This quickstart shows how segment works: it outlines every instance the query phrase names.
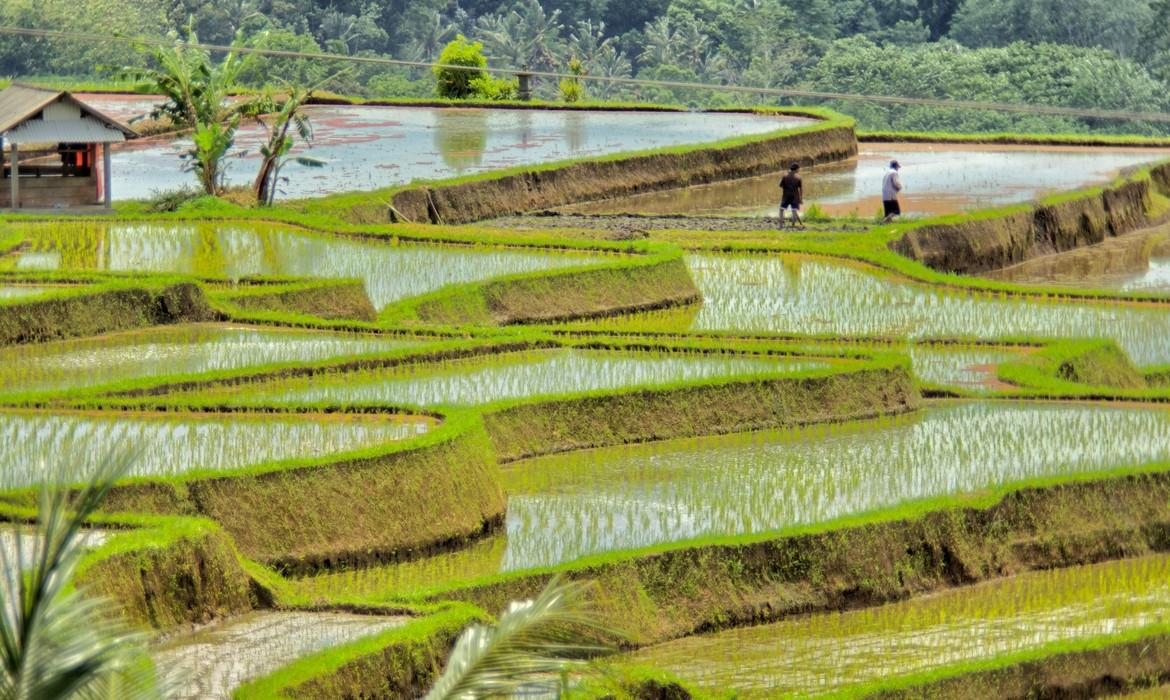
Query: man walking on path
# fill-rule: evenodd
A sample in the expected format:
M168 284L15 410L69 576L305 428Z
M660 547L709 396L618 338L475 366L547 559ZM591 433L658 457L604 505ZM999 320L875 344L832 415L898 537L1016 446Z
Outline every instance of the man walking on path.
M789 171L780 181L779 185L782 191L782 197L779 214L781 229L784 225L785 211L790 208L792 217L791 228L796 228L798 224L803 229L804 225L800 218L799 212L802 204L803 196L803 186L802 179L798 172L800 167L799 163L793 163Z
M882 223L889 223L894 217L902 215L898 195L902 188L899 176L900 165L896 160L891 162L889 167L884 176L882 187L882 194L884 217Z

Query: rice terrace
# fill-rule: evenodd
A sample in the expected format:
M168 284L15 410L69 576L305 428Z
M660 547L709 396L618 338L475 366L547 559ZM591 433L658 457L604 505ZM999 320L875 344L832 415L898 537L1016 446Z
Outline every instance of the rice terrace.
M147 33L0 10L0 139L0 700L88 697L258 700L273 698L839 698L1060 699L1170 697L1170 101L1064 103L999 95L852 94L849 58L897 45L922 65L996 51L1057 52L1063 43L978 44L979 7L1009 0L958 1L946 20L916 9L925 48L905 49L909 22L874 14L874 39L808 39L810 81L751 83L754 61L735 74L706 69L740 23L795 16L782 0L668 2L619 36L596 27L575 4L499 3L400 3L415 49L354 48L399 40L371 4L339 25L312 8L299 25L260 3L218 41L211 0L183 26ZM538 15L548 24L547 52L507 53L506 29L530 32ZM657 31L675 21L674 63L658 55ZM1170 3L1133 0L1152 15L1170 20ZM681 55L700 38L712 51L689 64ZM350 28L319 45L312 32Z

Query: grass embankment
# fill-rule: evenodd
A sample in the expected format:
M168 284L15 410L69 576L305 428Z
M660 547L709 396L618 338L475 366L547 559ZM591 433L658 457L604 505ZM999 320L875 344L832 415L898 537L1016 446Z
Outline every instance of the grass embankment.
M346 319L369 322L376 321L377 313L367 295L362 280L314 280L281 284L253 285L228 291L215 292L211 294L212 301L232 316L245 317L251 312L260 311L299 314L331 320Z
M217 320L219 315L210 307L201 287L189 281L168 281L161 279L139 281L124 280L50 291L32 298L0 301L0 345L37 342L95 335L115 331L163 324Z
M865 143L934 143L1057 146L1153 148L1170 148L1170 139L1157 137L1116 135L1082 134L1047 134L999 132L995 133L918 132L912 131L858 131L858 141Z

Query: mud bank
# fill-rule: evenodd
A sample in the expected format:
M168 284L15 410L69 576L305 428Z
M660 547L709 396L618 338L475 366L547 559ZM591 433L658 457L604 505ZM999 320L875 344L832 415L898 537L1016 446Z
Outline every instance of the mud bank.
M1170 196L1170 163L1163 163L1105 188L1059 198L1052 198L1033 207L981 214L934 223L928 223L910 230L888 245L892 250L941 272L980 273L1012 266L1033 258L1101 243L1108 238L1119 236L1147 227L1154 223L1149 214L1154 196Z
M857 142L852 124L827 123L798 133L779 133L771 137L684 151L646 154L612 159L579 161L543 170L532 169L447 185L439 184L402 190L392 197L391 206L381 217L393 221L461 224L575 203L760 175L781 169L784 164L798 162L805 166L850 158L857 153Z

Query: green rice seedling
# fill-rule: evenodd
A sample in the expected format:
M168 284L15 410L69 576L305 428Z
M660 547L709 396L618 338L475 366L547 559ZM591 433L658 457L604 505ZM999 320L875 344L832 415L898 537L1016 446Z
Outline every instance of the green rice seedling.
M113 454L132 449L138 454L129 476L168 476L196 470L232 470L273 461L349 452L422 434L430 427L431 419L395 416L357 417L137 414L24 411L0 411L0 464L5 464L6 480L15 485L38 483L44 473L46 454L73 465L84 474Z
M320 650L340 645L405 624L409 618L389 616L322 612L266 611L251 613L167 639L153 648L151 655L165 682L171 689L167 696L172 700L229 700L236 688L250 680L267 674L299 658Z
M1056 648L1081 640L1135 632L1170 618L1170 558L1153 557L1031 573L895 604L842 613L819 614L772 624L686 638L629 654L623 662L662 668L707 689L735 690L745 697L852 697L851 687L873 689L909 676L944 673L947 669Z
M267 405L330 404L444 406L467 406L542 396L659 385L741 375L794 372L825 367L824 363L808 360L691 353L627 353L585 350L551 350L504 354L428 364L406 364L377 370L282 381L254 386L241 401Z
M80 339L0 348L0 396L78 389L156 376L204 373L280 363L309 362L395 350L413 345L413 341L388 337L234 325L198 325L158 327Z
M1049 404L962 403L931 408L917 414L844 424L818 424L796 429L678 440L560 454L505 464L501 471L508 500L505 534L466 550L368 571L302 581L307 591L403 594L496 573L556 565L599 554L716 537L773 532L822 523L915 502L1049 478L1073 478L1126 465L1140 465L1170 459L1170 415L1159 410Z
M692 330L721 330L886 337L1008 339L1031 337L1076 337L1115 339L1139 366L1170 362L1170 309L1117 304L1008 298L985 293L961 292L909 282L883 272L845 262L788 255L762 257L698 255L688 257L691 272L705 299L691 326Z
M30 249L15 256L10 264L17 269L91 270L181 273L206 278L235 280L252 276L307 277L362 279L373 306L379 309L394 301L430 292L450 284L470 282L512 274L596 264L604 259L598 255L476 246L417 245L329 235L266 224L222 223L155 223L57 222L27 225Z

